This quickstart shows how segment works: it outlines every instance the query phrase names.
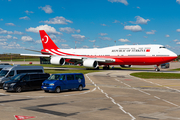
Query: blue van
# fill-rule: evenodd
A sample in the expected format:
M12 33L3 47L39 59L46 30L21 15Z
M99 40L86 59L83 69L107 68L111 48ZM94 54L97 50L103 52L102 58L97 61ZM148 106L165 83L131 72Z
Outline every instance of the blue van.
M57 74L52 74L48 79L43 82L41 88L46 92L50 92L48 91L53 92L60 93L62 90L77 89L80 91L82 91L85 86L85 79L83 74L81 73L61 73Z

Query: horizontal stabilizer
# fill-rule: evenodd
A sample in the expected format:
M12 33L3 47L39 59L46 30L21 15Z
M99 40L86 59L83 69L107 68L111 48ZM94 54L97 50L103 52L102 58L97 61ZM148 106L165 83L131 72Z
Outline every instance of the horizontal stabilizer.
M29 51L38 52L44 54L50 54L52 53L40 51L36 50L28 49L24 49Z

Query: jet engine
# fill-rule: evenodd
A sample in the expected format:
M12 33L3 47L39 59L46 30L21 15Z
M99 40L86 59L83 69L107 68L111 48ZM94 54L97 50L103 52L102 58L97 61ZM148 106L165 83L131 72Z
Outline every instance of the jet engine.
M98 62L94 60L90 59L86 59L85 61L84 59L83 66L87 67L91 67L96 68L98 67Z
M128 68L132 67L132 65L120 65L121 67Z
M61 57L53 57L50 59L50 63L53 64L60 65L64 65L65 63L65 59Z

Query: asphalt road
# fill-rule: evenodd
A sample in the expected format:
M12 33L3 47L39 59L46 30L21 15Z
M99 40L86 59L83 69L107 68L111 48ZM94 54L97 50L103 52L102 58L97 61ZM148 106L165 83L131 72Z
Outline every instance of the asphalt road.
M86 75L86 86L83 91L78 91L74 90L70 91L64 91L60 93L46 93L42 90L32 91L27 91L19 93L11 92L6 92L0 88L0 120L15 120L14 115L29 116L34 116L37 118L30 118L33 120L50 120L48 119L57 120L110 120L150 120L154 119L161 120L176 120L180 119L180 79L163 80L165 79L141 79L130 76L129 74L138 71L118 70L109 70L97 73L90 73ZM153 72L153 70L149 70L149 72ZM173 64L176 66L178 64Z

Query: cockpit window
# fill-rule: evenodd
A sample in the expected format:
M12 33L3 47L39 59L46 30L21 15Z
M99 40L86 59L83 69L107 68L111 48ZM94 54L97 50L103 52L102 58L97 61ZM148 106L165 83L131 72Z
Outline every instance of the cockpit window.
M167 48L165 46L161 46L158 48Z

